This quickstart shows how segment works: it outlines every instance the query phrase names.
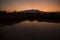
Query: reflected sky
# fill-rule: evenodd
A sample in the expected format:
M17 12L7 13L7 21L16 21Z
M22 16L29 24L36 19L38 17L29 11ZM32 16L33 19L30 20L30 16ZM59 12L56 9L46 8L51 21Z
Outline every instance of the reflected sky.
M59 27L60 25L60 23L56 23L44 22L32 21L25 21L20 23L14 24L17 28L17 26L20 27L31 27L35 28L36 26L36 28L40 27L44 28L49 27L47 28L54 27L52 28L57 27Z
M58 28L60 25L60 23L54 23L48 22L44 22L32 21L22 21L24 22L20 22L12 25L6 25L2 27L8 28L12 28L10 27L18 28L16 27L21 28L30 28L28 27L37 28L56 28L54 27Z
M13 10L19 11L32 9L37 9L43 11L49 12L53 12L60 11L59 8L59 3L60 1L58 0L0 0L0 11L5 11L3 10L10 11L15 11Z
M10 40L15 40L19 39L19 40L23 39L25 40L26 39L28 38L28 40L32 38L33 37L34 37L33 40L36 38L38 40L40 38L44 38L49 40L50 39L57 39L58 36L57 36L59 32L60 28L59 25L60 27L60 23L52 23L46 22L42 22L32 21L34 22L30 21L25 21L15 24L9 26L9 25L2 27L0 27L0 32L1 36L4 36L0 38ZM36 25L35 26L35 24L36 24ZM21 37L22 37L22 38L21 39ZM24 38L25 38L25 39L24 39Z

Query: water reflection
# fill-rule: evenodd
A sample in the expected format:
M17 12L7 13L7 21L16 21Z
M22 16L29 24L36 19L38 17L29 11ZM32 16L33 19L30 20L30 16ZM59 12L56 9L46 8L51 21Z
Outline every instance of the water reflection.
M4 21L0 21L0 27L3 27L7 25L11 25L19 23L26 21L29 21L34 22L32 21L43 22L54 23L60 23L60 20L55 20L43 19L21 19L19 20L13 20L9 21L11 20L7 21L6 20ZM33 22L33 24L34 24L34 23ZM36 23L36 25L37 25L37 24Z
M58 38L58 34L59 36L58 32L60 31L60 22L56 21L46 20L33 20L29 19L31 20L19 20L15 21L3 22L0 23L0 36L2 37L0 37L2 40L6 39L7 40L41 40L39 39L44 40L57 40Z

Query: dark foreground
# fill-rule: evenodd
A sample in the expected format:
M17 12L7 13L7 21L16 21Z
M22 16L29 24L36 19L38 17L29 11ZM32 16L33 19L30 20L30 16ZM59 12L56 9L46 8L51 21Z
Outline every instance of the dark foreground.
M48 20L36 20L34 23L34 20L32 20L28 19L28 21L26 20L22 20L18 21L20 20L12 21L8 21L0 22L0 39L3 40L58 40L59 33L60 29L60 22L56 21Z
M58 38L59 35L60 29L60 12L50 12L52 13L48 12L50 13L44 12L43 12L36 10L30 10L26 11L18 12L7 13L4 11L5 12L0 12L0 40L58 40L59 36Z

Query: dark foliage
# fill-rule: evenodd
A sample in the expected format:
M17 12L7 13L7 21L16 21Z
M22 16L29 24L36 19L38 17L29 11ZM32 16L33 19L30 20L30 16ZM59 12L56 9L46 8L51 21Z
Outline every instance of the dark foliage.
M45 12L37 10L23 10L25 11L18 12L14 11L16 12L6 13L6 11L0 11L0 20L15 20L28 19L43 19L56 20L60 20L60 12Z

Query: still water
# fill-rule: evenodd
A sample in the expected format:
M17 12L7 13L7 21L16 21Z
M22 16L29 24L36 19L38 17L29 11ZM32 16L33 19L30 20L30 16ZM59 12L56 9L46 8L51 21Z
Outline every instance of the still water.
M0 23L0 37L1 35L0 39L3 40L57 40L59 35L60 27L60 23L46 22L41 22L34 20L35 21L30 21L26 20L28 21L15 22L6 22L3 24L4 23Z

